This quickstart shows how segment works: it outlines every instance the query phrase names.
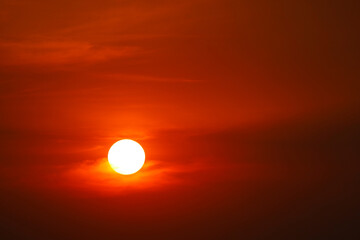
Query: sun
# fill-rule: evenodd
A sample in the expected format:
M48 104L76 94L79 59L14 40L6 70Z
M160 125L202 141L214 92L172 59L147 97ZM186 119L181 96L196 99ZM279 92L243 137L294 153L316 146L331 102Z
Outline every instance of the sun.
M123 139L113 144L109 150L108 155L108 161L113 170L119 173L124 175L128 175L133 174L140 170L144 164L145 160L145 154L144 150L140 144L135 141L128 139Z

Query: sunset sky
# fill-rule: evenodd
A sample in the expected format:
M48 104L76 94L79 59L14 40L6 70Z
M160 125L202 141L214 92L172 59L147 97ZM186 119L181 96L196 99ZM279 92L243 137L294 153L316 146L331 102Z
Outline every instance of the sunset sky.
M171 1L127 0L0 0L0 238L50 240L79 239L99 240L130 239L358 239L360 235L356 220L360 214L360 146L360 44L359 24L360 2L355 0L335 1L316 0L310 1L175 0ZM135 140L143 146L147 157L144 168L134 175L124 176L112 171L107 160L107 153L113 143L123 138Z

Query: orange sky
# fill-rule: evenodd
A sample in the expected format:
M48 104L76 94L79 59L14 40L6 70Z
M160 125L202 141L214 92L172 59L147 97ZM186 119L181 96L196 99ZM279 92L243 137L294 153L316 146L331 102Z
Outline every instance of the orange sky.
M66 236L90 239L114 239L118 231L127 239L139 223L145 230L133 237L140 238L150 235L159 239L205 239L237 236L246 239L269 239L271 229L280 232L287 228L290 234L303 234L305 239L324 234L330 225L341 225L331 236L345 236L345 228L335 219L344 217L351 226L352 215L346 212L356 201L341 196L352 196L355 190L342 187L354 184L358 153L355 142L359 139L360 87L358 17L359 3L350 0L336 3L327 1L249 1L217 0L147 1L143 0L123 1L106 0L48 1L0 0L0 142L1 146L0 186L3 192L0 208L4 208L5 235L19 237L28 236L38 239L62 239ZM147 158L144 170L130 177L120 176L108 168L106 157L109 147L122 137L137 140L144 147ZM326 224L321 214L333 208L333 216ZM318 221L319 233L303 230ZM315 208L320 212L312 223L310 216ZM30 205L19 204L20 198L29 201ZM264 228L262 232L253 231L260 225ZM288 226L300 222L300 227ZM275 235L280 240L284 235ZM58 228L65 230L58 234Z

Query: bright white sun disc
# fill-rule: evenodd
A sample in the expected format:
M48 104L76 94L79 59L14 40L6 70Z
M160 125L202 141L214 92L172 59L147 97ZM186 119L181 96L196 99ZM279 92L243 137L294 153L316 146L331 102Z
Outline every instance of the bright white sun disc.
M109 150L108 155L108 160L111 167L117 172L124 175L127 175L135 173L141 169L144 164L145 160L145 153L143 149L140 144L135 141L128 139L123 139L113 144Z

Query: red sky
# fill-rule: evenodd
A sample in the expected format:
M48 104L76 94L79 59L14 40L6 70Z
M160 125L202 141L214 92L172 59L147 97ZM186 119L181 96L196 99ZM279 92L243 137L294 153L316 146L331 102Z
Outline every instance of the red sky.
M0 228L2 239L222 239L355 239L355 217L359 212L358 202L359 136L360 131L359 5L358 1L236 1L230 0L134 1L90 0L86 1L0 0L0 143L1 147L0 184ZM114 142L123 138L135 139L144 147L147 157L144 169L132 176L122 176L112 171L107 164L107 151Z

